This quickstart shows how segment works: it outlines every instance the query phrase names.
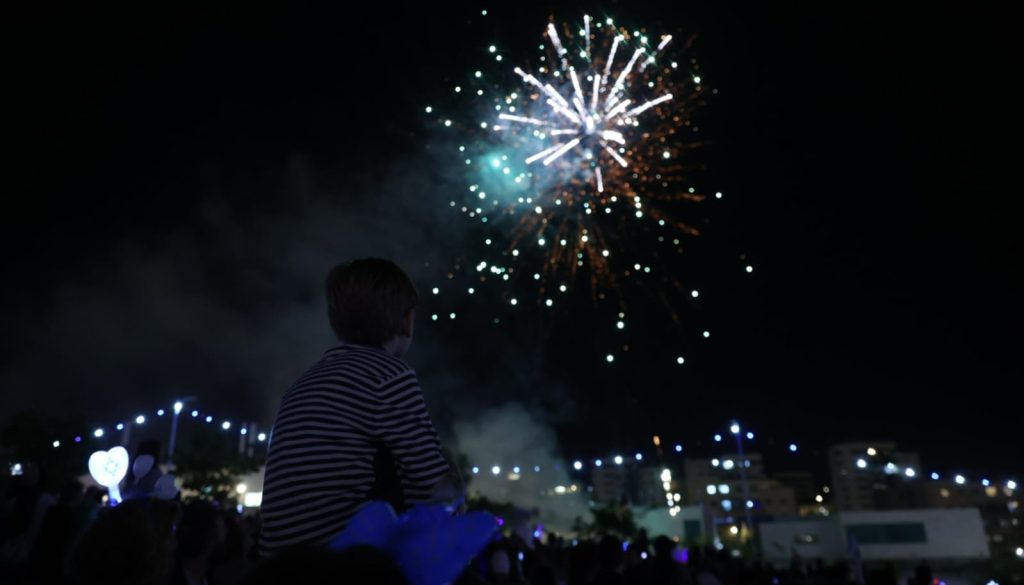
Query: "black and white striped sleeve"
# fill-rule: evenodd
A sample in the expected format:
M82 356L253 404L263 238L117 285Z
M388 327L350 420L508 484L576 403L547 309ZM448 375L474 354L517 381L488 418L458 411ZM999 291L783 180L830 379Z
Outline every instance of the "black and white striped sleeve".
M382 403L378 424L380 438L392 452L402 486L405 503L409 505L429 500L434 487L449 473L449 466L442 453L440 441L430 418L416 375L411 369L381 384L379 395Z

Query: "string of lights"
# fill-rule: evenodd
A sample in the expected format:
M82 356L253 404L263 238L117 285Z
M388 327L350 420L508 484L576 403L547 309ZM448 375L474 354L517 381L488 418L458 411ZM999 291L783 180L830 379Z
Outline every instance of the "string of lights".
M128 425L143 426L150 422L150 412L158 419L171 415L195 420L218 427L225 433L236 433L243 436L248 435L250 426L236 423L238 417L220 417L194 409L186 411L181 400L173 403L170 409L158 408L142 412L133 417L127 417L116 423L97 427L90 432L76 435L70 441L81 444L86 438L101 439L108 437L108 430L123 431ZM950 477L958 486L972 483L965 474L956 472L944 475L936 471L924 474L910 466L900 466L892 462L879 460L879 451L869 447L863 455L852 462L856 470L867 473L881 472L890 475L900 475L909 480L915 479L937 481ZM632 456L623 455L621 451L604 457L568 459L573 463L565 465L556 464L556 470L582 472L607 466L640 465L649 465L654 457L641 451L635 451ZM503 469L508 473L504 477L518 477L529 470L539 474L544 470L538 465L529 465L495 463L489 466L473 465L470 469L474 476L489 470L493 476L501 476ZM1020 484L1014 479L1008 477L999 481L992 480L990 475L972 480L984 488L1000 485L1007 490L1016 491ZM711 458L712 466L726 471L739 470L750 465L750 459L742 460L743 464L733 458ZM753 441L757 435L751 431L742 432L739 423L732 423L728 431L738 438ZM786 442L783 452L791 455L800 452L798 444L794 442ZM684 443L676 442L668 452L680 455L685 454ZM662 438L656 434L652 440L658 455L661 455ZM270 435L260 430L255 437L257 443L265 443ZM725 442L725 435L717 433L711 436L714 443L719 444ZM67 443L59 439L53 439L52 448L60 448ZM665 483L671 482L671 470L668 478Z
M113 423L97 426L90 431L66 437L58 437L53 439L51 444L53 449L58 449L71 443L78 444L90 438L94 440L104 439L112 436L116 436L115 432L123 433L127 429L134 427L143 427L154 420L175 417L200 421L205 424L218 426L222 431L236 433L243 436L249 435L250 425L245 423L236 424L237 418L215 416L197 409L185 410L185 404L181 399L173 403L170 408L157 408L140 412L133 417L124 417ZM268 438L268 433L260 431L256 433L256 441L263 444Z

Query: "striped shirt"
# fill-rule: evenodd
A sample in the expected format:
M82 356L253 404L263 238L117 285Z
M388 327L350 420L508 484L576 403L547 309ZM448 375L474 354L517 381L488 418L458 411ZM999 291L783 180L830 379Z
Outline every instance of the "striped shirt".
M413 369L380 349L356 345L345 345L330 350L285 393L274 423L266 465L261 510L263 528L260 539L260 554L271 555L290 545L325 543L342 530L362 505L367 502L377 479L373 460L381 447L390 451L406 505L429 500L433 487L448 475L449 467L444 458Z

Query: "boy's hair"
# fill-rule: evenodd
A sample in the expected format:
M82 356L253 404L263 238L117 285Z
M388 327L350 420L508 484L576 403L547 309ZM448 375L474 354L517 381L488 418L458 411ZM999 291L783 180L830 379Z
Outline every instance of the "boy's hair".
M410 278L393 261L376 258L364 258L340 264L331 269L326 278L326 293L330 325L341 341L364 345L381 346L399 334L407 313L415 307L419 296Z

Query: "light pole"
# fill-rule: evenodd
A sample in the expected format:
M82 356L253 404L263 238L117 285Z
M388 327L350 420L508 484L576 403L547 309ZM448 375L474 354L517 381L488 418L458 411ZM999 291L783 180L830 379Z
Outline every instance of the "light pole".
M177 428L180 414L183 409L185 404L196 399L196 396L189 396L176 401L173 406L173 416L167 456L168 462L172 462L174 452L176 443L177 433Z
M747 467L743 448L743 436L741 427L737 422L733 422L729 430L736 436L741 482L741 488L743 496L746 524L752 536L754 528L752 521L752 501L750 498L750 494L746 468Z

